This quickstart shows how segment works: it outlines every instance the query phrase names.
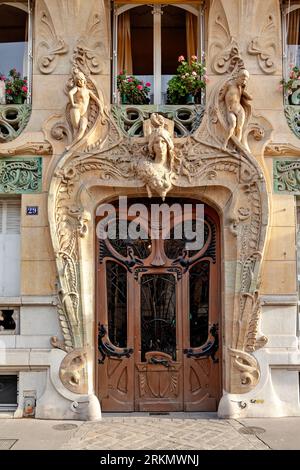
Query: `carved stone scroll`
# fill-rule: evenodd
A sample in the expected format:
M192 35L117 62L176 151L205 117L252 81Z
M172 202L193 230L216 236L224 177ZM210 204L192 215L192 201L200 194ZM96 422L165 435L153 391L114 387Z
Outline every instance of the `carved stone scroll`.
M264 73L269 74L274 74L277 69L276 60L276 56L278 48L278 37L277 39L278 32L276 28L274 16L271 12L267 17L266 21L261 30L260 35L253 38L249 44L248 49L248 53L252 55L256 55L260 67Z
M50 74L56 69L58 57L67 53L69 49L62 37L57 35L50 13L44 1L45 0L40 0L38 3L38 16L37 21L39 21L39 26L41 31L41 35L45 38L38 43L37 54L37 62L40 72L44 74Z

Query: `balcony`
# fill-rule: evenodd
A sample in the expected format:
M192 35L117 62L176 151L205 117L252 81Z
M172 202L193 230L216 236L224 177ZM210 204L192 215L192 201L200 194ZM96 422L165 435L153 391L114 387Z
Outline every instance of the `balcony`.
M4 105L0 105L0 143L4 143L9 142L13 140L20 135L25 128L29 120L31 113L31 105L27 104L8 104Z
M112 105L112 113L119 127L126 136L133 137L143 137L143 122L148 119L152 113L157 113L161 114L166 118L174 121L174 137L185 137L193 133L199 126L203 117L205 109L205 105Z

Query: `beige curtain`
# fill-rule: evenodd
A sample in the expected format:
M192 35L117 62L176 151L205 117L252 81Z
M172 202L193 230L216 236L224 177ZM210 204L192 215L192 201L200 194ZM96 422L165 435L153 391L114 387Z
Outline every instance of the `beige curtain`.
M287 17L288 32L287 43L289 45L299 45L300 25L300 8L298 8L298 9L291 12Z
M186 13L186 32L187 52L187 56L189 59L192 55L197 56L198 34L197 20L197 16L191 13L187 12Z
M125 70L127 74L133 74L132 57L131 41L130 20L130 13L126 12L118 16L118 72Z

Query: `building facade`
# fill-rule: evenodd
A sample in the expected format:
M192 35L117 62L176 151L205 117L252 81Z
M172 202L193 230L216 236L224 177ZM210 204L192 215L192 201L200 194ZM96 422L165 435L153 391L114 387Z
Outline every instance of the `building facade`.
M300 3L296 1L260 0L153 1L107 0L0 1L0 287L0 413L16 417L29 416L48 419L99 419L102 411L218 411L219 417L300 416L299 391L300 372L297 241L299 220L300 168L300 109L299 48ZM177 228L188 221L193 231L199 218L197 207L202 207L203 239L201 246L187 249L185 236L174 237ZM130 231L122 238L119 228L103 240L97 229L111 210L124 227L146 234L136 240ZM147 228L155 224L152 206L164 203L171 215L169 228L157 222L157 238ZM189 75L201 79L201 86L180 94L180 79L185 83ZM180 61L179 65L201 67L178 75L173 92L170 84Z

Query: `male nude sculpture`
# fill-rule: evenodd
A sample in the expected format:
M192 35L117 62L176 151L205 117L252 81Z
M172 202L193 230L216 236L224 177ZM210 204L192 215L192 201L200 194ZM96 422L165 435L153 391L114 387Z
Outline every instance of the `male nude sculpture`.
M228 133L224 145L225 150L231 137L235 135L240 142L242 139L243 127L245 123L246 114L245 107L249 106L248 101L252 100L252 97L245 91L249 78L249 72L244 69L240 69L236 78L228 82L223 89L220 95L220 101L225 100L226 112L228 123Z

